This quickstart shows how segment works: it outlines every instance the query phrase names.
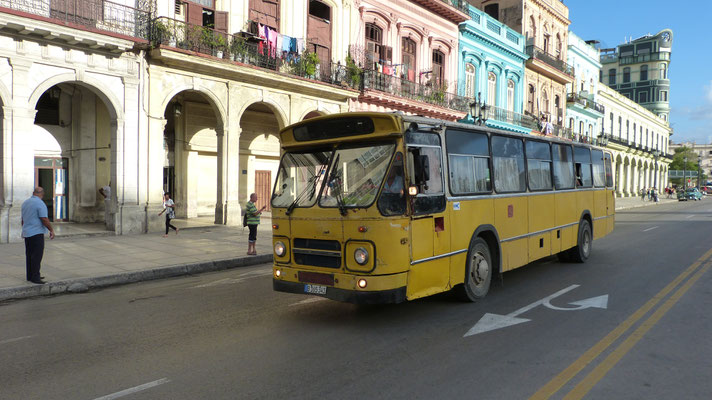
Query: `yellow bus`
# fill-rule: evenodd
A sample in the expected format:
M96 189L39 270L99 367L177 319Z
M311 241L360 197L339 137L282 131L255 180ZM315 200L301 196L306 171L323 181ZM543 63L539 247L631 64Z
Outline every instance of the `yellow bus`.
M487 295L493 276L557 253L565 261L584 262L590 255L593 240L610 233L614 226L614 193L610 154L600 148L549 137L520 134L473 125L392 113L344 113L309 119L281 129L282 156L271 199L273 231L273 288L277 291L316 295L335 300L362 304L397 303L451 290L464 301L474 301Z

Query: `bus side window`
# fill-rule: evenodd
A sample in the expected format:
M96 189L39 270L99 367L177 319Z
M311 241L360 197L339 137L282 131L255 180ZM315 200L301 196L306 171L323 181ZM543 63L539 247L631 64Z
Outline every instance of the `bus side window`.
M554 182L556 190L571 189L574 187L574 177L572 153L571 146L562 144L553 144L552 149L554 164Z
M592 187L593 183L592 175L591 152L589 148L574 146L574 155L576 178L576 186L585 188Z
M610 188L612 188L614 185L613 177L612 172L612 164L611 157L610 153L604 153L605 167L605 172L606 186Z
M416 215L433 213L444 211L446 202L445 195L443 188L442 172L441 149L438 147L409 147L407 162L409 169L409 179L411 185L417 184L415 170L419 167L428 167L428 172L423 174L420 178L424 180L418 189L418 193L413 202L413 211ZM427 157L427 164L420 161L424 155Z
M593 172L593 182L595 187L604 187L606 184L606 177L604 165L604 158L603 151L599 150L592 150Z

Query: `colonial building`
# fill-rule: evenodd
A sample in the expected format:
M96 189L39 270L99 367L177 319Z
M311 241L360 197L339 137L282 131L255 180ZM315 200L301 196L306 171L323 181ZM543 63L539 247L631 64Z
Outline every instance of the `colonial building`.
M470 19L460 25L459 63L458 94L471 99L479 106L472 112L472 118L478 118L488 126L524 133L528 133L537 128L536 119L523 114L525 65L528 56L525 52L525 37L473 6L469 6Z
M396 111L452 120L463 118L469 109L469 100L457 95L457 84L459 56L458 51L458 25L469 19L467 4L462 1L418 0L361 0L358 10L359 22L352 31L350 56L357 67L363 70L363 91L351 105L351 111Z
M671 153L674 153L675 149L683 147L686 147L692 150L697 156L699 160L699 164L702 174L707 176L707 181L712 180L712 143L708 144L698 144L693 142L673 143L671 141L670 145ZM691 159L687 161L697 163L697 159ZM702 182L703 186L706 182Z
M599 52L592 43L586 42L572 32L568 33L568 64L572 66L575 72L574 81L567 86L567 95L566 99L567 115L566 125L578 139L590 143L594 141L601 131L600 125L605 112L602 106L597 102L598 90L598 81L601 65L599 61Z
M668 76L673 36L671 29L665 29L654 35L647 35L620 45L615 48L601 50L601 59L602 67L600 80L626 97L642 105L656 115L665 120L669 120L670 107L669 103L670 83Z
M567 63L569 14L568 8L560 0L468 0L488 14L526 37L526 53L530 56L527 61L524 87L525 95L524 110L537 118L543 117L553 124L555 135L570 137L572 133L564 126L566 119L566 85L574 82L574 72L571 66Z
M20 240L20 203L30 197L34 185L43 185L53 221L106 223L107 229L119 234L159 231L163 223L158 216L164 191L174 192L178 217L208 216L221 225L239 223L241 207L250 192L256 191L267 206L279 158L279 128L316 115L348 110L350 100L359 97L358 86L346 66L350 31L354 30L359 16L352 1L316 0L268 1L258 0L135 1L123 0L113 3L94 0L57 2L0 0L0 99L2 114L0 157L0 242ZM111 200L105 204L97 190L105 185L111 185ZM109 207L109 218L104 218L104 207Z
M617 196L622 197L636 196L641 189L655 187L659 189L668 186L668 172L672 157L669 142L672 131L668 122L658 116L632 100L603 84L599 84L598 95L598 100L605 109L605 115L603 123L603 131L599 144L603 145L613 152L613 159Z

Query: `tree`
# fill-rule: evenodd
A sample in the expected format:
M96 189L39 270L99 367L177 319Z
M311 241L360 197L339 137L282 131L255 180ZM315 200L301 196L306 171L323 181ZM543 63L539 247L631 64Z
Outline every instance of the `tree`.
M698 154L692 149L688 147L682 146L684 147L675 148L675 152L673 156L673 160L668 168L671 170L678 170L697 171L698 167L697 158L698 160ZM687 163L683 162L686 157L687 159Z

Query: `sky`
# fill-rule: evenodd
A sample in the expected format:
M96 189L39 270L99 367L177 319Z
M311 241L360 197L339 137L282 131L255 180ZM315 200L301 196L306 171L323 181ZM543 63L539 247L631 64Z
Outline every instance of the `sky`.
M673 43L669 74L670 84L670 103L671 107L670 120L673 131L671 141L677 143L692 141L696 143L712 143L712 37L710 33L712 17L712 0L680 0L676 1L648 0L563 0L569 10L569 18L571 22L569 29L584 40L600 40L602 48L612 48L625 42L626 38L637 38L649 33L654 35L667 27L673 31Z

